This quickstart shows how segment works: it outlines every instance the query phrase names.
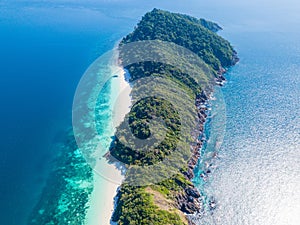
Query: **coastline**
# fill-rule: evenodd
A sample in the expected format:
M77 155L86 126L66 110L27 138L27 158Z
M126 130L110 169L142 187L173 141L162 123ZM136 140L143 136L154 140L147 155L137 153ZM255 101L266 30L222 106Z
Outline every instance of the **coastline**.
M216 151L211 152L211 156L210 159L205 159L204 163L205 167L201 173L196 173L199 166L201 166L200 160L205 153L202 152L203 148L206 148L207 137L206 136L206 128L208 122L210 125L210 116L211 110L210 106L211 102L214 98L215 88L206 92L202 91L195 99L195 105L197 109L197 115L199 122L195 131L196 140L196 144L191 146L192 150L192 156L188 162L188 170L183 173L186 179L187 179L193 183L192 187L188 189L185 189L185 193L177 196L176 198L178 202L177 208L181 209L185 214L188 220L188 225L196 225L199 220L205 214L205 210L212 211L216 208L217 204L213 196L206 196L194 181L194 180L198 174L204 182L209 178L207 177L211 174L212 165L209 161L217 157L218 152ZM226 81L225 75L228 69L222 69L216 80L214 87L218 87L222 88ZM232 67L239 61L237 57L233 63ZM193 201L191 203L190 200L192 197Z
M89 192L81 191L78 196L69 198L77 201L82 194L86 194L84 201L88 203L84 207L83 219L81 221L87 224L98 225L112 224L111 220L112 214L115 208L116 196L119 186L124 178L122 174L122 167L117 163L111 165L105 157L103 151L108 150L107 145L111 140L114 134L114 130L122 121L124 117L129 111L131 103L130 98L130 84L125 80L126 74L123 68L119 66L118 54L114 54L109 64L111 71L111 85L110 83L111 89L107 94L112 96L107 102L110 108L107 112L114 112L110 114L112 118L108 119L107 130L104 136L106 149L105 147L101 152L96 150L97 157L101 157L101 160L96 159L97 162L95 171L91 171L89 183L90 187ZM207 117L206 110L208 110L201 106L205 106L208 99L206 93L201 93L196 100L196 107L198 108L199 128L197 135L194 139L199 141L193 146L193 155L188 164L189 169L186 175L191 182L194 175L194 170L201 156L199 150L202 146L205 139L198 138L203 132L203 128ZM186 212L186 215L190 215L197 211L201 210L202 203L200 194L194 185L187 188L185 188L182 194L177 199L178 201L176 207L182 211ZM216 84L220 83L221 87L225 79L222 75L227 71L221 69L219 76L216 80ZM61 198L62 200L59 208L63 213L67 212L67 205L65 202L65 198ZM72 218L78 220L80 215L77 212ZM86 182L79 185L81 189L85 188ZM75 184L68 179L67 185L72 184ZM106 175L111 178L110 180L100 175ZM39 213L43 214L44 210L40 210ZM70 210L71 213L77 211L73 210ZM78 175L83 175L79 171ZM81 178L79 182L83 182ZM206 92L211 94L211 91ZM102 173L98 174L96 171Z
M93 174L94 180L94 188L89 200L89 208L87 211L86 215L85 224L90 225L108 225L110 224L111 216L114 210L114 197L117 193L118 188L119 184L112 183L111 181L108 181L96 173Z
M196 97L195 101L195 105L197 109L197 115L199 120L198 129L194 132L198 133L197 135L196 142L197 142L196 146L192 146L193 148L193 153L191 158L188 163L189 170L184 174L191 182L195 175L194 172L195 168L198 164L198 160L200 159L201 155L201 150L205 141L206 141L205 132L205 126L208 115L210 108L208 107L209 103L213 98L214 90L209 90L209 92L207 93L203 91L197 96ZM221 87L225 84L226 80L225 75L227 71L226 69L222 68L221 68L217 78L215 79L215 83L214 87L217 86ZM232 66L237 65L235 64L239 62L239 60L235 54L234 57L236 57L232 63ZM214 152L213 159L217 156ZM208 174L204 174L205 177Z
M115 208L115 198L117 194L117 191L125 176L122 173L122 166L117 163L110 163L106 156L102 155L101 159L98 160L93 172L93 190L89 198L88 207L86 214L85 221L85 225L110 225L113 212ZM110 110L112 112L110 124L112 131L111 136L113 136L116 128L123 120L126 114L130 111L131 101L130 93L131 89L127 78L126 80L127 72L119 65L118 58L119 58L117 49L116 51L115 49L111 62L110 68L112 77L111 84ZM109 178L101 175L100 173L109 174Z
M168 28L182 24L182 20L186 20L186 24L190 24L190 30L195 30L200 36L198 40L205 42L209 45L216 46L214 50L222 52L216 55L211 52L202 52L199 56L204 60L205 64L211 66L211 70L203 70L199 67L199 79L203 78L207 79L208 71L212 72L214 82L207 86L202 86L187 75L186 79L175 75L181 72L153 62L142 63L137 65L133 64L127 67L131 74L133 80L154 73L164 73L169 70L170 76L188 87L196 96L191 103L196 110L194 117L198 119L197 126L192 125L191 142L191 157L185 158L187 161L178 175L159 183L140 187L125 186L119 191L116 211L113 216L113 220L120 223L129 224L131 220L136 224L145 224L148 219L155 224L161 225L163 220L165 224L184 224L195 225L194 217L200 217L205 208L211 210L215 208L216 204L214 198L204 199L206 194L200 193L193 181L195 174L195 169L198 164L201 157L203 144L206 143L205 132L204 128L210 111L209 100L212 100L213 86L223 86L225 79L224 75L229 67L235 65L238 61L237 53L230 44L230 43L213 32L209 33L210 27L200 27L198 23L190 23L193 18L156 9L145 15L134 31L125 37L122 41L123 44L146 40L159 36L161 41L173 41L176 45L181 37L182 33L176 33L176 28L172 35L163 29L157 30L149 30L149 23L153 27L167 24L160 24L160 21L165 21L167 16L171 19ZM111 151L112 155L130 164L155 163L159 156L169 153L172 148L172 142L168 139L163 147L159 148L152 152L148 150L147 154L141 154L134 150L128 150L122 146L120 141L116 139L115 144ZM192 41L188 38L182 40L179 44L184 47L188 47L192 51L199 51L198 46L202 46L200 42L194 41L195 47L188 45ZM177 124L173 113L164 105L161 109L158 107L151 107L156 110L165 110L173 120L173 124ZM165 205L169 205L170 208L183 212L188 221L180 219L179 213L173 213L166 209ZM204 179L210 172L208 167L205 163L205 168L200 176ZM131 118L132 121L140 121L137 115L142 114L138 111ZM139 127L137 126L133 130L146 136L146 130L139 131ZM161 103L155 99L153 104L157 106ZM170 124L170 129L176 134L176 127L172 128ZM212 151L212 157L214 158L218 155ZM140 52L133 53L131 50L130 53L139 56ZM144 109L146 108L147 104L142 102ZM152 118L151 111L147 115ZM136 122L137 125L141 125L141 122ZM120 128L122 133L127 133ZM155 201L150 201L152 196ZM211 39L207 39L209 35ZM124 56L122 53L122 60Z
M201 219L206 210L211 211L211 212L217 207L217 203L214 197L212 196L209 197L202 193L203 190L198 188L194 180L198 174L205 183L208 178L211 172L213 166L210 161L218 156L217 148L210 152L210 158L205 158L201 165L200 160L204 155L203 149L206 149L207 139L206 135L207 123L210 125L210 112L211 114L210 102L214 100L215 88L214 88L206 93L204 92L197 96L195 101L195 105L197 109L197 115L199 120L198 129L194 132L198 132L198 136L196 146L190 146L194 148L193 149L192 156L188 163L188 171L184 173L185 177L193 183L193 185L199 194L199 198L197 198L195 204L193 206L197 208L197 210L185 212L189 222L189 225L196 225L198 220ZM226 78L225 76L228 70L223 68L221 68L216 78L214 87L222 88L226 82ZM233 56L232 66L234 66L240 61L236 52ZM204 163L205 165L202 172L195 175L199 166L200 166Z

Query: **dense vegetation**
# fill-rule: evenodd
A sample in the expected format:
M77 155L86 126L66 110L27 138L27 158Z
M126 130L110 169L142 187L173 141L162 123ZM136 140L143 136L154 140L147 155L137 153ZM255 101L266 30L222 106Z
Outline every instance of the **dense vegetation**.
M147 139L150 135L149 124L150 120L154 117L161 117L165 122L167 127L167 131L166 138L162 142L158 144L154 151L156 152L147 151L147 149L132 149L123 145L123 144L116 139L114 149L117 151L113 151L114 156L124 163L129 164L146 165L153 164L163 159L165 155L169 155L176 148L176 144L178 140L178 136L180 129L180 121L177 112L173 108L171 104L167 102L162 99L156 98L146 98L141 100L133 106L129 115L129 123L132 133L137 137L141 139ZM118 132L123 132L125 131L119 128ZM120 134L117 136L126 136L126 134Z
M191 186L191 183L182 176L184 175L178 175L176 176L164 181L164 182L146 187L133 187L129 185L123 185L121 190L118 195L119 199L117 207L113 216L113 220L118 221L118 225L147 225L151 224L156 225L184 225L188 223L183 213L178 210L173 200L178 193L182 193L185 187Z
M143 77L163 77L177 84L186 91L188 95L194 99L200 94L202 90L206 90L211 84L212 77L216 76L221 69L233 65L236 54L229 42L214 33L221 29L217 24L203 19L198 19L188 16L155 9L146 14L138 24L134 31L123 39L120 44L120 57L125 67L130 73L132 83ZM179 135L183 128L177 109L170 102L158 97L150 97L139 100L135 99L134 88L132 96L134 104L130 112L127 116L131 133L139 139L146 139L152 134L149 128L151 120L155 118L161 118L166 124L166 135L162 142L156 144L154 149L149 150L145 146L138 149L133 149L123 144L121 139L125 140L128 136L127 131L123 126L127 126L124 122L117 128L116 137L110 150L112 156L127 164L129 168L134 165L152 165L161 161L170 154L174 154L174 150L184 142L191 143L191 131L196 128L193 122L197 112L193 102L188 102L184 96L177 97L175 92L167 93L174 96L177 102L186 102L192 106L193 110L185 110L183 117L190 121L190 130L182 130L188 137L183 138ZM183 195L188 187L193 187L190 181L181 173L187 169L187 159L183 153L183 162L178 169L177 174L159 183L140 187L134 187L127 184L123 184L118 195L119 199L113 217L120 225L155 225L168 224L180 225L187 224L187 220L181 211L176 196ZM134 49L128 52L123 50L121 46L137 41L158 40L171 42L188 49L201 58L203 63L189 65L189 60L182 62L170 53L170 49L158 48L153 50L171 60L178 68L166 63L147 61L130 64L126 61L130 54L138 57L144 54L142 50ZM192 69L187 73L179 69L181 64L187 64ZM150 92L153 87L149 85L145 90ZM167 90L160 90L163 96ZM167 168L161 169L168 172Z
M192 51L202 58L208 65L212 67L215 71L219 71L221 67L228 67L233 65L235 52L230 43L212 31L217 31L220 27L211 22L201 19L199 20L190 16L172 13L165 11L154 9L153 11L146 13L133 32L123 39L122 43L126 43L143 40L154 40L158 39L164 41L172 42L184 47Z

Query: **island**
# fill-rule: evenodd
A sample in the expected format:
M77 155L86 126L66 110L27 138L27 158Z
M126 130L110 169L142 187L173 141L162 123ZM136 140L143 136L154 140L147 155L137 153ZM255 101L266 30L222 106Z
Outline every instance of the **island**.
M124 120L116 129L113 141L111 142L111 134L108 134L107 143L111 143L110 148L103 149L103 153L112 163L121 162L127 167L124 181L119 188L115 201L115 207L111 220L119 225L171 225L194 224L193 220L203 208L202 196L193 184L194 170L200 157L200 151L205 141L203 137L204 125L207 118L207 102L212 94L214 85L223 85L225 79L224 74L228 68L237 63L238 59L237 54L230 43L216 33L223 28L216 23L186 15L154 9L144 15L133 31L121 40L118 44L118 67L125 68L130 74L130 83L133 87L131 93L132 106L130 112L125 116ZM67 130L65 139L59 141L56 146L59 153L54 161L53 169L37 203L28 219L28 224L108 224L114 207L113 197L117 193L108 185L110 181L103 179L99 182L100 177L93 169L84 156L84 152L94 151L87 135L86 146L78 146L74 127ZM132 148L123 142L131 135L141 140L148 140L153 134L151 126L154 119L160 119L165 125L165 130L157 130L154 136L163 137L162 141L154 140L154 148ZM149 60L130 62L132 58L136 59L147 57L148 52L143 50L143 43L150 46L155 54L166 61ZM161 89L158 83L146 83L142 89L139 81L148 78L162 79L167 84ZM154 88L158 91L157 95L139 99L136 95L136 91L153 93ZM156 170L146 170L141 173L130 173L134 168L153 167L157 165ZM154 180L149 180L143 185L136 182L151 177L158 172ZM94 114L90 99L81 106L87 107ZM112 73L111 77L113 81L121 78L121 74ZM180 52L189 53L184 57L178 57ZM164 163L171 158L173 160L171 165ZM127 120L131 130L126 129ZM88 95L93 99L93 91ZM107 91L107 97L112 94ZM211 207L216 207L212 201ZM106 104L110 104L108 97ZM94 121L88 121L90 125ZM98 156L105 159L103 155ZM180 107L175 107L180 103ZM98 207L102 204L103 208Z
M189 50L195 54L203 61L205 69L199 72L199 77L205 80L208 74L213 76L214 85L222 85L225 80L224 75L229 67L235 65L238 61L237 53L228 41L218 35L217 32L222 29L218 24L202 19L198 19L191 16L155 9L145 14L132 33L123 38L119 45L120 51L120 60L130 75L130 83L142 78L154 76L162 77L178 84L193 98L194 115L183 115L197 118L197 123L195 127L191 127L191 131L186 138L190 141L190 157L184 161L176 174L162 181L142 186L136 186L126 182L120 186L116 202L116 207L111 220L120 225L160 225L164 224L181 225L194 224L189 216L201 211L202 204L201 195L192 182L194 175L193 171L200 157L200 150L204 140L200 138L204 128L204 124L207 116L207 110L205 104L214 89L207 84L200 85L193 77L172 65L151 61L139 62L130 64L126 63L126 52L122 51L122 46L132 43L142 41L156 40L173 43ZM152 118L160 118L166 123L166 138L151 151L140 151L124 145L121 140L127 135L122 123L117 129L116 137L111 146L108 156L124 163L128 167L154 165L175 152L176 148L182 141L179 136L181 123L179 116L172 104L159 97L148 97L136 102L127 116L132 134L141 139L147 139L151 134L149 124ZM162 165L162 173L165 171ZM143 54L136 51L136 54ZM180 101L185 99L177 99Z

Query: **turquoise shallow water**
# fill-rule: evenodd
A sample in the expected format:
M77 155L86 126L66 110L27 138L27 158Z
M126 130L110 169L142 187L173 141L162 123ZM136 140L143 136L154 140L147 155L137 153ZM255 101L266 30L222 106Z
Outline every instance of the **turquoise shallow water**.
M122 23L117 19L111 19L96 11L77 7L73 5L61 5L22 1L1 1L0 6L0 68L1 72L0 93L1 104L0 117L1 127L0 176L1 180L0 191L0 224L15 225L27 224L28 217L36 205L41 200L47 203L47 199L54 199L55 194L59 192L56 188L63 184L60 179L49 178L49 173L60 163L68 163L68 156L64 160L53 160L58 156L77 150L70 137L72 104L75 91L80 78L90 63L101 54L113 47L116 41L124 34L130 31L129 21ZM47 194L41 195L46 183L50 184L47 190Z
M206 183L197 177L195 182L207 197L214 196L218 206L212 213L208 212L197 224L210 224L289 225L300 224L298 215L300 202L299 191L299 123L300 34L296 31L299 26L299 3L295 0L288 0L283 3L266 0L243 2L236 0L225 1L215 0L210 2L193 0L189 4L179 1L87 1L83 3L69 1L0 1L1 78L0 89L2 106L1 111L1 192L1 224L14 225L26 224L27 218L34 206L41 198L40 194L47 180L58 181L47 177L53 165L51 161L56 154L66 152L57 147L57 143L69 141L67 131L71 124L71 107L76 86L83 72L95 58L113 46L116 40L131 31L141 15L155 7L189 14L217 21L224 27L225 31L220 33L234 44L241 58L241 62L228 73L228 82L222 90L226 107L226 123L226 129L222 128L217 120L212 121L215 125L206 130L211 134L211 147L215 146L212 140L217 140L220 147L218 158L212 161L214 168ZM212 116L221 112L212 106ZM57 193L50 187L47 194ZM221 99L216 93L217 101Z

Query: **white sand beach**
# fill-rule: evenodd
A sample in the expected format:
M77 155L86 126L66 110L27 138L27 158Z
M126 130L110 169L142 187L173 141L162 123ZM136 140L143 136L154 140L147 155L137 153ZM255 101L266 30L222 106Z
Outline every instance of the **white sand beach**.
M114 208L114 199L117 193L117 190L124 178L120 169L119 170L115 164L109 164L105 157L101 157L97 162L95 169L94 167L93 191L90 197L89 206L87 211L85 225L111 225L111 218ZM115 51L112 61L111 69L113 77L111 81L111 113L112 111L111 120L112 132L110 135L114 135L115 129L123 120L126 114L130 111L131 101L130 95L131 89L129 83L125 79L125 72L123 68L118 65L118 53ZM103 152L99 153L103 156Z

